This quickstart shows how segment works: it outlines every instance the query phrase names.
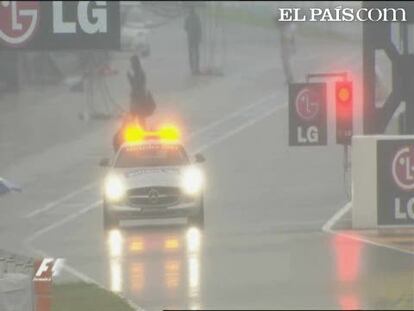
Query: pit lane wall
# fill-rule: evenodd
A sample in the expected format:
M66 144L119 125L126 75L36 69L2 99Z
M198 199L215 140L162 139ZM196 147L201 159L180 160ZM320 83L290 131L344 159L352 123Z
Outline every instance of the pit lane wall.
M0 311L50 311L46 309L35 308L37 297L34 291L33 277L34 271L34 260L30 258L12 253L2 250L0 250Z
M352 143L352 223L354 229L375 229L381 227L391 227L414 226L414 135L377 135L373 136L354 136Z

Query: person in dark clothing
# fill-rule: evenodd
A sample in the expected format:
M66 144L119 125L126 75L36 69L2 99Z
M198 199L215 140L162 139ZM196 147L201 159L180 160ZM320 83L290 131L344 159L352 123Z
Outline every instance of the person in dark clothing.
M277 24L280 34L280 51L283 68L284 73L287 84L292 83L294 79L292 71L292 58L296 51L295 35L296 33L296 24L292 22L282 21L279 20Z
M142 67L138 55L131 56L131 63L132 73L128 71L127 76L131 87L130 100L130 111L131 115L137 118L141 126L145 128L146 118L152 115L156 107L156 105L151 93L146 86L146 78L145 73Z
M131 56L131 66L132 72L128 72L127 75L131 88L130 99L130 111L124 118L120 127L113 137L113 148L116 153L121 145L122 145L124 137L123 136L125 128L129 125L135 123L139 124L142 128L146 129L146 119L154 113L156 106L155 102L151 93L147 88L146 83L146 77L139 58L137 55Z
M189 55L189 61L190 67L192 74L199 74L200 72L199 64L200 52L199 47L201 40L202 32L201 21L194 8L195 7L190 7L190 12L187 18L186 17L184 28L187 34L188 47Z

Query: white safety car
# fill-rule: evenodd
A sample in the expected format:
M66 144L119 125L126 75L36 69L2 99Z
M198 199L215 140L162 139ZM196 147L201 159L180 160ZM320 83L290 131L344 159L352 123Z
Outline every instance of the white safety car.
M105 179L103 189L103 223L106 230L117 228L122 220L171 218L187 218L189 224L200 227L204 226L204 211L203 202L204 174L199 164L205 161L204 157L200 154L196 154L193 160L189 158L179 139L179 133L177 129L167 125L156 131L149 132L143 130L137 126L130 126L124 130L124 142L115 155L112 161L105 159L101 160L101 166L109 166Z

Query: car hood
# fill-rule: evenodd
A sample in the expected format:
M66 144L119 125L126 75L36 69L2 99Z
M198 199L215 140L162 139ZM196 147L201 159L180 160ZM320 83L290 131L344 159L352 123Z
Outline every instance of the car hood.
M164 186L171 187L179 187L181 183L181 177L184 167L163 167L161 168L148 168L126 169L117 169L113 171L120 175L121 175L125 178L127 187L128 189L146 187Z

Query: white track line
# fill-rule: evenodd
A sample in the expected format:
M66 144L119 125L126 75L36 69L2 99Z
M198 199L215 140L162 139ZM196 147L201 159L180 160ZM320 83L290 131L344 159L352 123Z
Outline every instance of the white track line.
M326 233L344 237L369 244L375 246L380 247L399 252L405 254L414 255L414 251L405 250L393 246L370 240L359 235L357 230L350 232L341 231L337 231L331 228L352 208L352 204L353 203L349 202L338 211L326 222L322 228L322 230Z
M28 245L36 239L41 236L48 232L73 220L82 215L99 206L102 202L103 201L99 200L72 214L67 215L69 216L64 217L58 221L37 231L28 237L25 241Z
M95 182L88 184L81 188L68 194L67 195L49 203L42 208L33 211L29 213L24 216L26 218L31 218L45 212L50 210L60 205L66 201L84 192L93 188L97 183L98 182Z
M91 283L107 291L109 291L109 290L94 280L92 278L68 265L65 264L63 268L69 273L86 283ZM146 310L139 306L138 305L128 298L124 296L119 293L117 293L110 291L112 293L120 297L126 301L129 305L132 308L137 311L144 311Z
M258 117L254 118L230 131L206 144L198 148L197 147L197 152L201 152L207 149L212 147L217 144L225 140L249 127L253 125L259 121L286 107L287 107L286 103L285 105L281 105L274 107L270 110L265 113L258 116Z
M266 101L271 99L276 96L279 92L274 92L267 96L251 104L247 105L236 111L223 118L213 122L202 128L196 131L192 134L191 133L190 138L194 138L194 137L203 133L231 119L236 117L244 112L249 109L253 108L262 104Z
M333 233L332 227L351 209L353 203L349 202L338 211L326 222L322 228L323 231L329 233Z

